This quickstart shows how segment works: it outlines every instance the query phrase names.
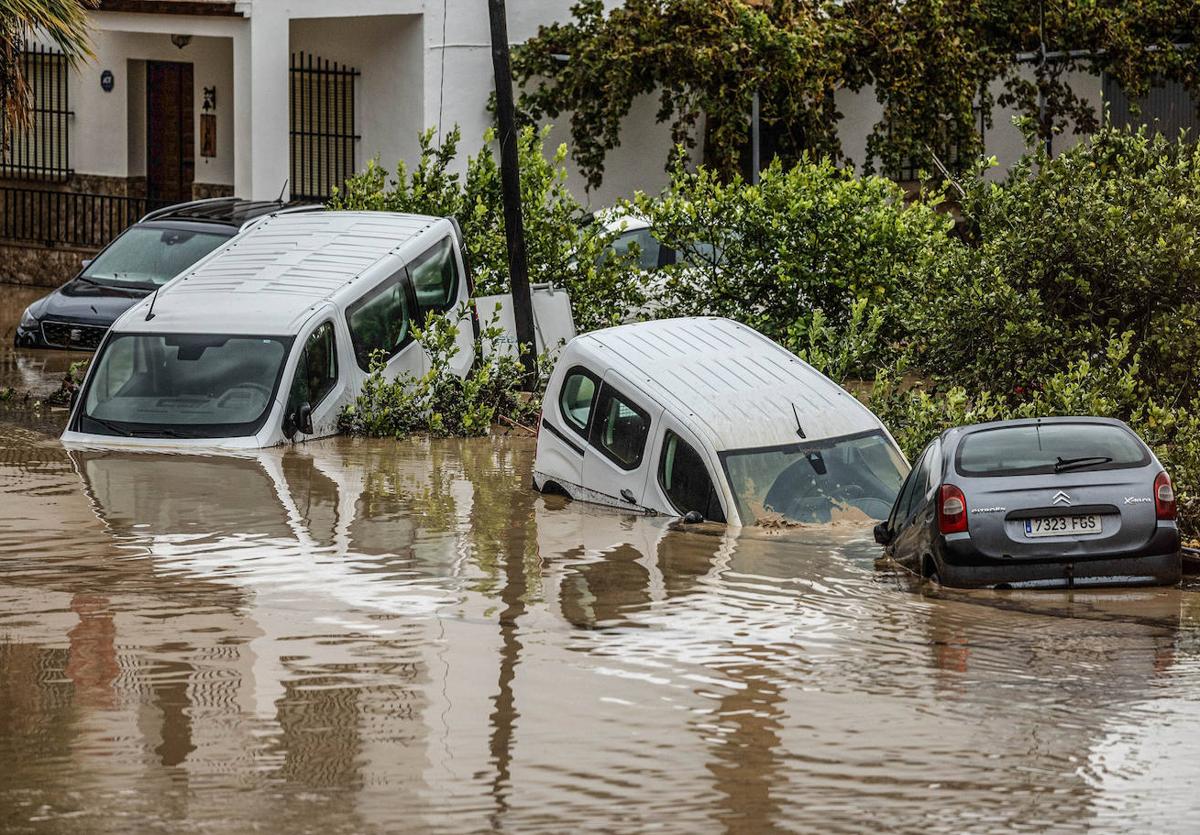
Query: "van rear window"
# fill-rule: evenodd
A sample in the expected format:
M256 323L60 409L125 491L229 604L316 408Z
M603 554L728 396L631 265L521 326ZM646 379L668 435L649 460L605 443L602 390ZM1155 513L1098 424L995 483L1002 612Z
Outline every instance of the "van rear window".
M1029 424L988 429L968 434L959 445L956 460L957 471L963 476L993 476L1051 474L1056 472L1112 469L1144 466L1150 462L1146 447L1128 430L1118 425L1080 422L1073 423Z

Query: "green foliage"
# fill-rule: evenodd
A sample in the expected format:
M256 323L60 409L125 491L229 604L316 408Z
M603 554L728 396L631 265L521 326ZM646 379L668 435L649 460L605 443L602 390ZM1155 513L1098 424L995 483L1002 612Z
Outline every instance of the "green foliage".
M1016 166L1005 184L991 184L979 179L969 185L962 211L974 222L973 242L944 246L921 283L926 304L913 305L911 321L916 345L915 363L931 373L972 386L1007 391L1039 388L1071 360L1116 335L1129 332L1142 362L1142 374L1155 396L1171 401L1196 383L1195 357L1200 354L1200 224L1200 147L1126 131L1106 130L1050 160L1039 150Z
M91 358L72 363L64 375L59 388L45 399L48 404L56 406L65 406L69 405L82 384L86 375Z
M584 211L566 187L565 146L560 146L547 158L543 147L547 131L522 130L518 143L524 231L530 283L551 283L569 291L577 326L583 331L618 323L626 310L638 308L646 299L641 275L629 268L630 258L602 257L614 237L594 224L584 224ZM462 229L468 264L473 271L478 296L509 292L509 277L498 164L491 150L492 132L484 137L486 143L478 156L467 159L464 176L457 173L459 130L451 130L440 147L435 147L432 128L420 135L421 157L411 172L402 161L391 179L374 160L330 200L329 208L404 212L456 217Z
M0 0L0 126L0 152L7 152L10 132L27 128L30 123L31 88L29 79L25 77L21 54L26 43L40 36L49 38L74 66L81 60L94 57L88 31L88 10L97 6L97 0Z
M469 314L461 309L455 316L433 315L422 327L414 327L414 336L424 349L430 361L429 369L419 377L406 372L391 380L386 377L386 356L380 351L372 360L371 372L355 402L347 407L339 417L339 429L350 434L399 438L418 433L440 437L486 435L497 420L527 426L534 422L540 409L540 398L527 396L522 392L523 372L517 357L497 352L479 360L465 378L461 378L452 373L449 366L459 350L456 340L459 322ZM481 333L482 342L495 341L502 333L494 318ZM482 345L476 344L477 355L482 356Z
M907 158L932 171L930 149L952 164L951 148L966 164L975 156L995 102L1033 120L1039 137L1048 138L1070 125L1085 133L1098 127L1098 101L1083 100L1070 86L1071 75L1086 73L1111 76L1134 97L1144 94L1153 79L1174 79L1200 92L1200 76L1191 45L1200 37L1200 17L1192 0L1132 0L1120 3L1069 0L1053 3L983 0L629 0L608 12L602 0L580 0L572 9L572 22L547 26L514 53L514 72L527 87L520 102L530 119L570 114L575 159L593 187L601 183L605 154L620 144L622 124L639 96L658 96L658 121L669 123L674 142L693 148L703 125L705 161L724 177L740 169L749 139L749 119L754 93L760 96L762 121L786 159L795 161L803 151L839 156L837 92L872 90L883 112L868 138L866 168L889 170ZM1030 60L1044 45L1051 60ZM976 106L986 114L981 126Z
M635 208L650 221L660 241L682 252L681 260L658 274L664 278L658 307L667 315L720 315L740 320L796 351L824 363L835 353L842 353L832 367L837 375L868 372L874 363L889 362L896 342L905 335L909 291L918 278L930 274L938 250L947 246L953 220L935 210L933 200L908 202L898 185L881 177L860 177L827 161L801 163L785 169L777 159L763 172L758 185L747 184L736 175L727 183L707 168L692 174L677 168L669 189L658 199L639 194Z

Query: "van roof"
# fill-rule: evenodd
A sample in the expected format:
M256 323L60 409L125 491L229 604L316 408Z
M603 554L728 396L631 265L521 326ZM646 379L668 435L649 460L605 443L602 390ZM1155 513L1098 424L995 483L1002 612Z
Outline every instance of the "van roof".
M221 246L123 315L113 327L120 332L162 332L265 335L291 335L324 302L344 306L356 299L363 284L392 275L404 263L453 230L450 220L426 216L381 212L282 212L269 215ZM152 302L154 315L149 322L144 318Z
M831 438L882 428L878 418L852 395L782 347L745 325L722 318L679 318L624 325L590 333L573 340L563 361L603 371L611 368L640 388L713 444L716 451L789 445L803 442L797 431L797 416L808 440Z

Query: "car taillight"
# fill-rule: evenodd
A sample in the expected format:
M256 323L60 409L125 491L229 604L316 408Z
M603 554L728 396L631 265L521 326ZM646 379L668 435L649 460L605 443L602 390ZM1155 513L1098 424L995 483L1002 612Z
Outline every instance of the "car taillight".
M961 533L968 531L967 510L965 496L957 486L951 485L943 485L940 490L939 501L939 529L942 534Z
M1166 472L1160 472L1157 476L1154 483L1154 498L1157 520L1174 520L1176 516L1176 501L1170 478Z

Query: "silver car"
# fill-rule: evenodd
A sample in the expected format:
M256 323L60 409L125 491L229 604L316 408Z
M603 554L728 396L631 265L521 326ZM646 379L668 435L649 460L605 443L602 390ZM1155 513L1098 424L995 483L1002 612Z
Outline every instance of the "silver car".
M875 527L875 538L897 562L921 576L955 587L1063 587L1077 585L1167 585L1179 581L1181 566L1175 500L1170 478L1147 445L1122 421L1087 417L1003 421L947 430L925 449L900 491L887 521Z

